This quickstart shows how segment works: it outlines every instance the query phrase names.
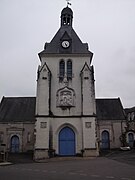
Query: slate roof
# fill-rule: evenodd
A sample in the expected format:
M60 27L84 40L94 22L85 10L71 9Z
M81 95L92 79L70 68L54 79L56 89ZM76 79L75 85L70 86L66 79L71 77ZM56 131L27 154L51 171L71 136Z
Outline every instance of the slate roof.
M91 54L92 57L93 53L88 50L88 44L86 43L82 43L82 42L79 37L74 30L72 26L73 25L68 25L62 26L61 24L61 26L53 38L50 43L45 43L45 46L43 51L39 53L39 57L40 56L44 54L60 54L61 43L62 39L63 38L65 33L67 34L66 36L67 40L71 41L72 46L71 51L68 51L68 50L64 52L65 54L69 53L74 54ZM73 17L73 13L71 9L67 7L63 9L61 14L66 14L66 13L70 15L70 13Z
M133 108L126 108L124 109L126 113L127 114L133 112L135 112L135 107L131 107Z
M116 98L112 99L96 99L96 103L97 119L100 120L125 120L125 116L123 108L121 103L120 98Z
M34 122L35 120L35 110L36 98L34 97L3 97L3 98L0 105L0 122L12 122L10 121L17 122L29 122L27 121Z
M0 105L0 122L35 122L35 113L36 97L3 97L3 98ZM119 98L115 98L117 99L96 99L96 103L97 117L98 120L125 120L125 117L123 108L121 102Z
M72 9L67 6L68 7L66 7L62 10L61 15L64 14L68 14L72 16L73 16L73 12Z
M82 43L82 42L72 27L67 27L68 26L64 27L61 27L58 31L54 37L51 41L50 43L46 43L45 45L45 49L40 53L39 54L39 55L46 54L58 54L60 53L60 49L59 51L61 44L60 45L61 39L65 32L67 32L67 33L71 39L72 41L72 49L71 53L74 54L82 54L80 53L87 54L91 54L89 53L93 54L88 50L88 44L86 43Z

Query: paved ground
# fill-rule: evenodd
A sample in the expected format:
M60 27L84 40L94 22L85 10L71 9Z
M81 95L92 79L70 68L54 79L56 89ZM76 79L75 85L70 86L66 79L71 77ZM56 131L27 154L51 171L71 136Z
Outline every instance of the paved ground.
M135 166L135 149L134 149L130 151L122 151L118 150L112 151L105 151L101 153L101 157L105 157L109 159L116 160L116 161L128 164ZM31 153L26 153L28 154L22 153L24 154L9 154L8 159L8 161L13 163L14 164L31 163L35 162L33 160L33 154ZM52 158L48 160L47 160L44 162L57 161L70 160L75 159L73 160L78 159L80 158L75 157L73 158ZM81 157L80 159L82 159Z
M135 166L135 149L134 149L130 151L122 151L118 150L105 152L102 153L102 157L104 157L115 160L116 161L128 164Z
M33 153L21 153L19 154L9 154L8 157L8 161L13 163L14 164L30 163L33 163Z
M0 166L0 180L6 180L10 179L15 180L43 180L41 179L48 180L83 180L81 179L88 180L123 180L135 180L135 150L129 151L118 151L120 150L116 151L103 152L101 157L95 158L56 158L45 161L47 162L41 163L37 163L33 162L31 157L26 155L16 156L10 156L10 160L11 158L13 160L13 164L9 166Z
M105 157L99 157L99 158L80 160L81 159L75 160L63 161L59 161L44 163L34 163L20 164L16 164L8 166L0 166L0 179L2 180L6 180L10 179L15 180L32 180L63 180L83 180L81 179L88 180L110 180L108 179L115 180L135 180L135 168L134 166L119 162L116 161Z

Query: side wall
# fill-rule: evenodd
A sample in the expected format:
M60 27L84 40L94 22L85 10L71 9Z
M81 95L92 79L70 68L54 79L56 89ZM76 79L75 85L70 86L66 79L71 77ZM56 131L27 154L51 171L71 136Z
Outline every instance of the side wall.
M126 121L122 120L124 121L120 120L99 120L98 123L98 135L100 150L102 147L102 133L103 131L107 131L109 133L110 139L110 149L120 148L121 144L122 145L120 141L120 137L124 131L126 126Z
M31 122L29 123L24 123L20 122L16 123L12 123L8 122L10 123L0 123L0 128L1 140L1 144L5 144L6 146L6 151L10 152L11 150L11 138L16 135L19 139L19 152L22 152L33 151L34 147L35 138L34 135L34 130L35 124Z

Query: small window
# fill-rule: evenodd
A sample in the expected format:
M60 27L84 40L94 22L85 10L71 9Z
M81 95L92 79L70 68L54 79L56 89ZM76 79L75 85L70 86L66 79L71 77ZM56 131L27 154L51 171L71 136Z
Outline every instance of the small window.
M131 114L131 120L133 121L135 117L135 113L133 111Z
M67 20L67 25L70 25L70 17L68 17Z
M87 128L91 128L91 122L85 122L85 127Z
M63 24L66 25L66 17L64 17L63 20Z
M131 120L131 116L129 112L127 117L128 119L129 122Z
M72 62L73 61L69 60L67 62L67 77L68 79L72 79Z
M134 147L134 133L130 132L129 131L128 138L128 143L130 147Z
M47 128L47 122L41 122L40 124L40 128Z
M27 142L30 143L31 139L31 135L28 131L27 138Z
M64 78L65 70L65 64L64 60L61 60L59 66L59 75L62 80Z
M4 134L1 132L0 133L0 143L3 143Z

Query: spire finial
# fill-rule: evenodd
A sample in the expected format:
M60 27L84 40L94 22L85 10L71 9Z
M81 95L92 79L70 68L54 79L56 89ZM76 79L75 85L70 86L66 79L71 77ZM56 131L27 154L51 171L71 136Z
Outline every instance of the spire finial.
M71 6L70 0L66 0L67 2L67 8L69 4Z

